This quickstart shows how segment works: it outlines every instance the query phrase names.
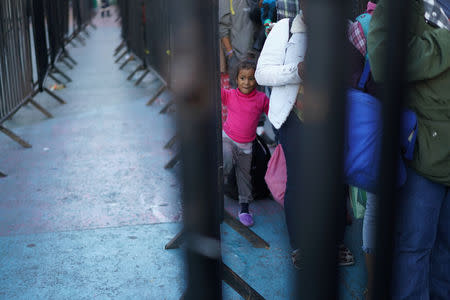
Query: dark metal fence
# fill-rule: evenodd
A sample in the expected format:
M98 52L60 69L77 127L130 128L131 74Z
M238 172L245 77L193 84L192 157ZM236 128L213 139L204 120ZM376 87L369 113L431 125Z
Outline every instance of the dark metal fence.
M29 25L27 14L26 0L6 0L0 2L0 70L1 74L0 83L0 90L1 94L0 105L0 125L9 117L11 113L18 110L31 96L33 92L33 76L31 56L30 36Z
M45 0L45 6L49 36L50 52L50 64L53 65L58 57L64 50L64 42L68 32L69 2L68 0Z
M170 83L170 67L173 44L173 32L170 30L174 27L170 21L169 5L173 1L163 1L145 0L145 18L146 22L145 27L145 36L146 46L145 44L146 54L145 58L147 64L151 66L164 78L167 83ZM158 30L149 30L153 28L158 28Z
M221 140L219 78L217 39L217 0L209 1L196 0L176 1L140 0L129 1L118 0L121 15L123 44L116 49L116 56L123 47L127 48L118 60L131 51L140 58L144 65L155 69L164 80L171 83L178 107L178 128L181 150L184 214L184 231L175 237L169 244L178 246L183 235L187 245L187 282L186 299L221 299L220 279L224 280L246 299L262 299L260 295L221 262L219 225L224 219L221 185ZM296 167L300 174L301 198L306 199L292 208L299 213L295 233L302 248L303 269L297 273L293 286L296 299L336 299L338 291L336 263L336 238L342 202L335 199L342 194L343 150L346 99L345 94L346 62L345 57L346 19L349 15L356 16L364 11L368 1L357 0L345 3L329 0L308 1L308 50L305 65L314 67L308 69L305 85L305 115L309 116L300 133L299 139L309 141L296 150L300 158ZM386 63L395 62L387 69L390 73L383 97L383 108L384 127L392 129L384 136L381 181L379 185L380 204L378 216L377 245L377 261L375 299L388 299L391 267L391 246L393 230L393 214L395 203L395 171L400 105L404 95L404 41L398 37L405 36L405 11L400 18L394 14L405 6L404 0L390 6L393 31L389 33L389 52ZM143 4L146 12L141 19Z
M91 21L94 15L94 6L93 1L89 0L72 0L73 13L75 21L73 25L77 27L72 31L77 32L78 32L82 30L86 27L91 24Z
M217 45L218 19L218 1L174 1L169 4L170 16L170 24L179 30L173 33L177 43L173 50L180 55L175 56L171 69L176 83L173 87L179 111L177 119L181 142L181 152L184 211L183 215L186 238L187 288L185 294L185 299L222 299L222 279L248 299L258 299L258 297L250 297L252 289L242 280L243 284L233 284L233 279L240 279L232 270L222 263L220 229L223 213L223 205L220 192L222 179L221 175L222 155L220 100L219 54ZM166 23L162 22L162 32L166 31ZM204 85L204 78L209 78L209 84ZM191 74L202 74L202 76L191 76ZM153 43L160 42L153 39Z
M164 1L154 0L119 0L118 5L120 13L122 26L122 34L123 44L116 50L116 56L122 48L126 46L126 50L117 58L116 62L118 62L128 53L133 55L121 65L121 69L130 61L136 57L143 63L130 75L130 79L138 70L144 70L147 72L137 81L137 85L142 81L143 77L151 71L163 82L164 88L169 87L171 80L170 68L173 45L173 33L171 32L172 24L170 20L169 8L173 0Z
M135 55L141 59L141 61L145 61L145 39L144 28L145 24L144 5L144 1L140 0L129 0L128 3L129 7L128 12L128 21L129 19L128 28L128 34L127 43L128 47Z
M43 90L43 84L48 72L49 66L49 61L47 45L47 37L45 21L45 13L44 0L36 0L32 2L32 13L33 31L36 61L37 72L38 76L38 83L39 89Z
M68 0L2 0L0 6L0 131L8 136L23 146L28 148L32 146L5 127L3 123L14 115L23 105L30 103L49 118L53 117L48 111L32 99L38 93L44 91L61 103L66 102L43 85L48 75L58 83L63 83L54 74L58 74L70 83L71 79L56 66L56 62L64 62L71 70L76 63L64 47L69 41L68 37L69 33L70 5ZM78 3L82 24L85 28L93 16L92 1L84 0L72 0L73 4ZM37 76L35 83L33 76L34 71ZM82 31L78 31L72 35L76 36ZM35 59L35 65L33 65L33 55Z

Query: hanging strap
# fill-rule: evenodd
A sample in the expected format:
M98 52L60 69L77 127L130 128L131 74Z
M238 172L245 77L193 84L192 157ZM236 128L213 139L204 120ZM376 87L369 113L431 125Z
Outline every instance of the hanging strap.
M368 81L371 70L370 64L368 59L366 59L365 62L364 68L362 73L358 84L358 88L363 91L364 91L366 85Z
M235 12L233 8L233 0L230 0L230 11L232 15L235 15Z

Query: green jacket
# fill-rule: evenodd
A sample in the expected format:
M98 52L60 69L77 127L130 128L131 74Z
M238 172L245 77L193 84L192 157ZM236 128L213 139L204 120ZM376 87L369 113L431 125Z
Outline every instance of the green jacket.
M435 182L450 186L450 32L444 29L435 29L424 22L424 12L422 0L410 0L409 5L411 20L408 32L407 70L408 86L407 107L416 113L418 120L418 134L413 161L409 165L423 176ZM384 56L384 50L387 44L386 34L389 30L386 18L388 13L386 8L387 0L380 0L371 20L368 38L368 51L374 79L379 82L383 81L385 61Z

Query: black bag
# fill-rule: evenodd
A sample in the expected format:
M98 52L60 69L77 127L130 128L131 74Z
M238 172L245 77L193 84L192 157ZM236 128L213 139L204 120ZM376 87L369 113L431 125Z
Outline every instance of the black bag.
M267 145L263 139L258 135L257 136L253 143L252 163L251 168L252 186L253 186L252 190L253 198L256 199L267 198L270 194L270 190L269 190L264 178L266 173L271 154Z
M271 157L271 154L267 145L261 137L258 134L253 142L252 157L251 170L252 192L254 200L268 197L270 195L270 191L268 188L264 178L267 170L268 163ZM238 199L238 192L235 173L233 168L227 180L228 184L224 186L224 194L233 199Z

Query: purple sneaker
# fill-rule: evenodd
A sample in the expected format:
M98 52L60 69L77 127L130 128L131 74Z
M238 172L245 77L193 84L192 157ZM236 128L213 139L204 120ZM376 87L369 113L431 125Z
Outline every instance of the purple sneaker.
M252 215L248 213L239 213L239 219L242 224L248 227L251 227L254 223Z

